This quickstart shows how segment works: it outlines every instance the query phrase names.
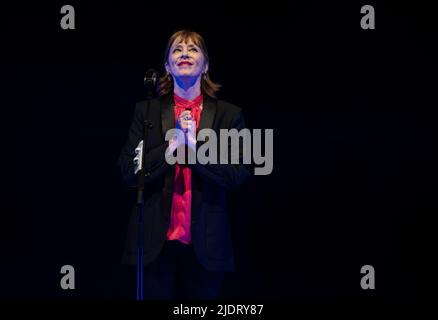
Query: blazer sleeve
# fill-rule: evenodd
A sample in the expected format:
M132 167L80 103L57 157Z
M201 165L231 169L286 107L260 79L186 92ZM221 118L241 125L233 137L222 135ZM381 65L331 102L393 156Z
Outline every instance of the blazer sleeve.
M189 166L195 174L199 175L203 179L208 182L229 190L235 189L245 182L251 175L251 165L246 164L242 164L243 151L243 147L239 145L239 164L200 164L197 162L194 164L189 164ZM240 109L236 114L231 123L230 129L234 128L240 131L241 129L245 128L245 123L243 114ZM228 155L231 155L231 146L228 147ZM198 147L204 142L198 142L196 147Z
M134 113L132 121L129 129L127 141L123 147L117 163L121 173L124 184L128 187L135 187L137 184L137 175L134 173L135 167L133 160L135 156L135 149L143 138L144 115L140 104L137 104ZM145 178L144 180L145 186L165 174L167 170L173 167L165 161L165 152L168 146L167 142L164 143L149 150L146 156L144 166Z

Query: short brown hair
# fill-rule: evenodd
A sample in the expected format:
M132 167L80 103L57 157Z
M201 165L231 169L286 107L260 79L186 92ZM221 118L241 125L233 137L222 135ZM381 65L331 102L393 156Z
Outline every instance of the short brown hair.
M190 40L197 46L200 48L205 58L205 63L209 63L209 58L207 48L204 41L203 37L199 34L195 32L187 30L181 30L176 32L169 38L165 51L165 62L167 62L172 44L178 39L186 42ZM205 75L201 77L201 92L211 97L216 98L215 93L220 89L221 85L214 82L210 79L208 70ZM173 91L173 79L169 75L166 69L164 76L160 77L157 89L160 96L165 95Z

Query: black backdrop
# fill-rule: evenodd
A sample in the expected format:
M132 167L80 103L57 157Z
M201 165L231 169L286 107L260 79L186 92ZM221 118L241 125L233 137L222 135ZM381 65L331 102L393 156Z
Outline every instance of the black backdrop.
M143 75L150 66L162 71L162 59L166 41L173 31L183 28L193 29L205 36L210 53L212 78L223 85L219 97L243 107L249 128L274 128L274 169L270 176L256 176L237 192L230 195L232 229L238 270L226 278L222 298L408 298L415 295L415 223L428 208L424 200L430 190L426 186L426 179L437 175L425 166L431 161L425 154L432 131L432 96L435 84L426 78L434 65L427 47L432 40L431 20L419 18L420 9L385 2L337 4L333 3L291 2L277 5L253 4L246 6L198 3L91 3L72 1L76 14L76 30L64 31L59 27L61 3L48 5L32 4L2 5L6 27L2 28L2 80L3 181L0 297L8 299L114 299L127 221L134 194L124 191L115 162L126 138L135 102L145 98ZM59 285L61 265L72 264L76 271L76 291L62 291ZM360 25L360 6L373 3L376 10L376 30L361 30ZM360 286L360 267L368 263L376 269L376 290L363 291Z

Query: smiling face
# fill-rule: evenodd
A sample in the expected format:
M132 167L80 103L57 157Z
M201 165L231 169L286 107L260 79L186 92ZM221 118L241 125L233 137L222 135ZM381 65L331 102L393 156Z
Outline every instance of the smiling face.
M209 74L209 56L205 41L201 35L193 31L187 30L180 30L173 33L167 42L164 54L164 62L165 72L159 81L158 92L160 96L168 94L182 88L187 91L187 88L200 88L201 92L211 97L216 97L215 94L220 89L220 85L211 80Z
M170 48L168 58L165 67L168 73L169 73L176 79L190 78L195 79L200 78L202 74L208 70L208 65L201 49L190 39L183 41L177 38Z

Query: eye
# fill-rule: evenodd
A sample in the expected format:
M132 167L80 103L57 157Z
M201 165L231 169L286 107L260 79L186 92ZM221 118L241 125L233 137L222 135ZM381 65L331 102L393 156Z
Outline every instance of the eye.
M190 49L190 51L197 52L199 51L197 49L193 47L193 48Z
M182 50L180 48L176 48L171 52L176 53L174 52L179 52Z

